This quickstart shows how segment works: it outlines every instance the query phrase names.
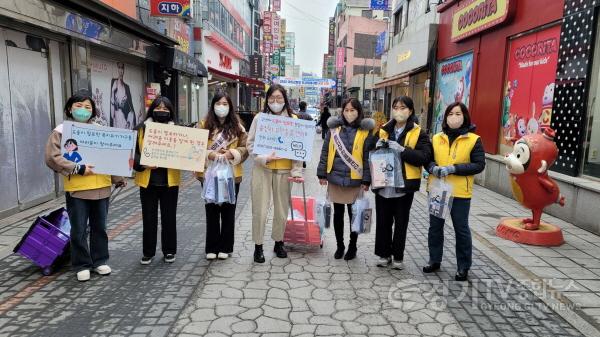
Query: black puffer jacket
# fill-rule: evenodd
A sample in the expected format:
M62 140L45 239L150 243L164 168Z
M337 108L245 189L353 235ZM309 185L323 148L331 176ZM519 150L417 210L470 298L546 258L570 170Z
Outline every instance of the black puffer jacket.
M418 167L426 167L433 159L433 151L431 142L426 130L421 129L419 135L415 148L405 147L405 150L401 154L401 158L402 162ZM404 146L405 139L408 132L412 130L415 126L415 119L413 114L406 124L404 129L397 139L394 131L395 127L396 121L392 120L383 125L382 128L388 135L390 141L395 141L401 145ZM405 186L404 188L397 189L397 192L409 193L418 191L420 189L421 181L421 177L414 179L406 179L406 170L403 170L403 175ZM376 145L377 140L379 140L379 132L376 137L369 146L370 150L374 150Z
M371 178L368 159L369 144L373 143L373 136L371 132L375 126L375 121L370 118L365 118L358 122L353 123L353 125L349 125L340 117L335 116L328 119L327 124L331 131L327 133L323 145L319 163L317 170L317 176L321 179L327 179L329 183L340 186L347 187L356 187L362 184L370 186ZM369 135L365 141L363 148L363 175L362 179L351 179L351 170L340 157L338 151L336 151L331 172L327 173L327 165L331 132L340 126L340 136L346 148L351 153L354 146L354 142L357 131L360 129L369 131Z

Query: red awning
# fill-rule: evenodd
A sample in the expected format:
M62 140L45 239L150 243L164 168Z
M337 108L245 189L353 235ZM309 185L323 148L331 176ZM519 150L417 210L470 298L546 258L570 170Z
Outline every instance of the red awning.
M260 81L255 79L228 73L221 71L215 69L209 66L208 69L209 73L210 73L233 80L238 80L239 82L243 82L247 84L255 85L264 87L264 83Z

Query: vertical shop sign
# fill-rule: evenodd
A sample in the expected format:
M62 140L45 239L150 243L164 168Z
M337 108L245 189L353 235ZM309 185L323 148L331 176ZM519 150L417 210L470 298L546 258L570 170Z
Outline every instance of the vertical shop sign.
M504 87L501 121L500 146L500 153L503 154L511 151L515 141L525 135L539 133L543 127L549 127L552 115L552 109L560 36L560 24L550 28L510 40L510 48L507 63L507 72Z
M276 12L281 10L281 0L272 0L272 11Z
M286 25L286 20L282 18L280 20L280 48L283 49L285 48L285 43Z
M469 103L472 69L473 53L467 53L462 55L454 57L438 63L436 78L435 100L432 127L434 134L441 131L442 120L445 109L448 105L454 102L462 102L468 107Z
M279 48L280 44L280 40L281 36L280 31L281 33L280 26L280 18L278 14L277 13L273 13L272 20L272 30L273 40L272 45L273 43L273 49Z
M329 19L329 31L328 50L328 54L330 55L334 55L335 45L335 20L332 16Z

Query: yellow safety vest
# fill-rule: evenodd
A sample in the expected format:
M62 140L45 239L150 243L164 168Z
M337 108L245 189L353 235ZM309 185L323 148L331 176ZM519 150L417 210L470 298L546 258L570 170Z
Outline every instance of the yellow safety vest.
M147 188L149 184L152 169L146 169L143 171L135 173L135 184L141 187ZM167 168L167 173L168 187L179 186L181 178L181 174L180 170ZM140 129L138 132L138 142L139 148L141 153L143 153L143 148L144 130Z
M87 176L83 176L76 174L64 177L64 190L67 192L71 192L97 189L111 186L111 176L103 174L96 174Z
M434 160L438 166L446 166L466 163L470 163L470 154L480 136L473 133L469 133L457 137L451 145L447 135L441 132L433 136L432 142L434 154ZM453 196L461 198L471 198L472 194L472 188L474 180L474 176L462 176L451 174L444 179L453 186ZM431 174L429 178L429 183L431 183L433 177Z
M239 164L238 164L233 167L234 175L237 178L242 177L243 173L243 168L241 163ZM234 149L238 147L238 139L236 139L226 148L230 149ZM200 128L203 129L205 128L206 121L202 120L199 124ZM215 142L211 139L209 139L208 142L208 149ZM198 172L197 175L199 177L203 177L205 173L201 172Z
M364 144L366 139L369 135L370 131L368 130L359 129L356 133L353 144L352 152L351 155L358 163L363 164L363 154ZM335 146L333 140L333 135L331 135L329 145L327 163L327 173L330 173L333 167L334 159L336 152ZM355 171L351 169L351 179L362 179L362 175ZM335 129L339 132L341 128L339 127Z
M419 125L415 123L413 128L407 132L403 146L415 149L420 133L421 129ZM404 162L404 171L407 179L420 179L422 172L422 167L414 166L408 163ZM389 139L389 134L385 130L381 129L379 131L379 138L387 140Z

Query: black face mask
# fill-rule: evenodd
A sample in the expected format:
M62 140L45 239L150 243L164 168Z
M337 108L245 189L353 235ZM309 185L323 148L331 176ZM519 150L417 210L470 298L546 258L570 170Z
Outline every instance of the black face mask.
M169 112L159 111L154 111L153 114L154 119L156 122L163 123L167 123L170 119L170 114Z

